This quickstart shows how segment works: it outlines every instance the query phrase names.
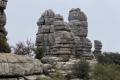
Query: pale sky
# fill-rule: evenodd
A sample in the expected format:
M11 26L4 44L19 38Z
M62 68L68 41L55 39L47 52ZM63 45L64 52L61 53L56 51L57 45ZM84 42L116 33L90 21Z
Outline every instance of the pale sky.
M36 34L38 29L37 22L43 12L48 9L52 9L55 13L56 14L60 14L64 17L64 21L68 22L68 14L70 9L73 8L80 8L86 15L88 19L88 34L87 38L89 38L92 42L94 46L94 40L99 40L102 42L103 46L102 51L109 51L116 52L120 52L120 8L120 0L9 0L8 2L7 9L5 10L7 18L7 24L5 27L8 32L7 38L8 36L9 40L8 41L10 45L14 45L19 41L23 41L24 43L27 39L27 38L32 40L34 43L36 39ZM94 48L93 46L93 48L92 51Z

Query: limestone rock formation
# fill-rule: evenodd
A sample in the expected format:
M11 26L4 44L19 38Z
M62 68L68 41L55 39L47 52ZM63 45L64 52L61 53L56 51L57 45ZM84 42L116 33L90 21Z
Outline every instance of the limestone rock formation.
M6 8L8 0L0 0L0 45L1 43L0 48L0 52L10 52L11 51L7 42L7 38L6 37L8 33L5 28L6 22L6 15L4 11Z
M39 47L45 47L46 49L46 53L44 54L50 54L50 48L53 44L53 40L54 42L53 38L54 40L52 33L54 32L53 29L54 15L55 15L53 11L50 9L48 10L46 10L41 16L37 23L38 27L39 26L37 34L36 42L36 46Z
M103 45L102 45L101 41L97 40L94 40L94 48L95 48L93 52L95 56L96 57L101 54L101 50Z
M27 57L21 55L9 54L5 53L7 54L1 54L0 52L0 76L5 77L11 77L9 76L13 77L11 76L15 77L19 76L17 77L21 76L30 75L37 73L42 73L43 71L43 67L42 63L38 60L33 58Z
M91 41L86 38L88 33L88 24L86 15L79 9L80 8L75 9L74 8L70 10L69 13L69 18L68 16L69 23L68 24L72 30L72 31L74 34L76 38L77 39L78 39L76 43L76 45L78 45L79 42L79 45L82 45L80 46L76 46L76 49L80 56L84 56L85 58L85 54L87 58L87 56L92 57L91 54L92 56L91 51L91 47L93 46L90 47L91 44L92 46ZM88 51L88 47L89 45L89 49Z
M91 53L92 43L87 37L86 39L86 48L85 46L86 49L85 54L84 52L83 57L85 57L87 59L93 59L94 57L92 51Z
M69 21L68 23L64 22L63 18L64 17L59 14L55 14L51 9L45 11L42 15L37 23L39 27L37 34L36 41L36 46L39 47L46 47L46 51L47 50L45 54L48 55L65 55L70 55L75 54L76 51L79 55L79 57L83 57L87 59L93 59L94 57L93 53L91 51L92 45L91 41L87 38L88 32L88 24L86 15L78 8L74 9L74 8L69 11L69 15L68 19Z
M67 24L67 23L64 22L63 18L64 17L59 14L56 14L54 18L54 31L55 29L54 33L55 43L53 47L53 54L56 55L72 55L75 53L72 53L73 43L73 41L74 37L73 39L74 36L71 32L70 34L71 30L70 28Z

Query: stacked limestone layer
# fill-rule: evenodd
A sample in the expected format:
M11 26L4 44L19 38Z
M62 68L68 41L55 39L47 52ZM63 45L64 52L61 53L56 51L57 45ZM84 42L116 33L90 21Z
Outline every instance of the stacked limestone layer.
M54 18L54 31L55 29L54 33L55 43L53 47L53 54L56 55L73 55L74 54L72 48L73 50L74 45L73 44L74 39L74 35L71 31L70 27L68 26L66 22L64 22L63 16L59 15L61 14L56 14Z
M69 18L68 16L69 23L68 24L72 30L72 31L74 34L76 38L77 39L78 39L76 43L78 45L79 42L79 46L76 46L76 49L80 56L84 57L88 57L93 58L93 56L91 52L92 45L91 41L86 38L88 33L88 28L87 17L86 16L79 8L75 9L74 8L70 10L69 13Z
M8 0L0 0L0 52L6 52L4 53L9 52L11 51L7 42L7 38L6 37L8 32L7 32L5 28L6 22L6 15L4 11L6 8Z
M101 41L97 40L94 40L94 48L95 48L93 52L95 56L96 57L101 54L102 51L101 50L103 45L102 45Z
M30 75L38 73L43 73L43 67L42 63L38 60L33 58L27 57L21 55L17 55L8 53L7 55L7 53L5 54L0 53L0 78L1 76L4 77L8 77L12 76L10 77L14 76L12 77L21 76Z
M37 34L36 42L36 46L39 47L45 47L46 49L46 53L44 54L50 54L50 48L53 44L53 40L54 42L53 38L54 39L52 35L53 31L54 32L52 28L53 28L54 16L55 15L53 11L50 9L48 10L46 10L41 16L37 23L38 27L39 26Z

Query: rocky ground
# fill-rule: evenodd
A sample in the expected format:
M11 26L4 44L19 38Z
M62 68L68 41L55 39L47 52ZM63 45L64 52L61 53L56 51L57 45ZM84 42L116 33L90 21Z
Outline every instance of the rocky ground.
M51 57L53 56L44 57L40 60L42 61L36 59L25 56L12 54L6 53L0 53L0 80L36 80L36 78L41 77L48 77L43 74L50 74L48 75L53 76L57 73L59 73L63 75L66 75L71 72L72 67L74 63L78 62L81 59L74 59L76 58L69 59L65 59L61 57ZM86 60L91 64L89 65L93 66L97 63L96 59L92 59L94 60ZM75 80L77 80L76 78Z

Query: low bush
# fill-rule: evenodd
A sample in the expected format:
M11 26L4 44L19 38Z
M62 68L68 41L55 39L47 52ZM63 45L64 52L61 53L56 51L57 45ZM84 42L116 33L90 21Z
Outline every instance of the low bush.
M120 65L120 54L117 52L103 52L103 54L98 56L97 59L99 63L107 63Z
M98 64L94 66L93 70L92 70L93 72L92 76L94 80L120 80L120 66L119 65L111 64L104 64L106 63L102 64L98 63Z
M97 59L98 62L103 64L106 63L111 63L110 59L105 56L101 54L101 55L98 56Z
M89 64L86 60L82 59L81 60L73 65L73 68L72 75L78 78L83 79L87 79L89 75L90 68Z
M43 58L45 50L47 49L44 48L36 48L34 51L35 55L36 54L35 58L41 60L39 59Z

